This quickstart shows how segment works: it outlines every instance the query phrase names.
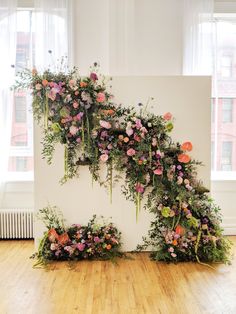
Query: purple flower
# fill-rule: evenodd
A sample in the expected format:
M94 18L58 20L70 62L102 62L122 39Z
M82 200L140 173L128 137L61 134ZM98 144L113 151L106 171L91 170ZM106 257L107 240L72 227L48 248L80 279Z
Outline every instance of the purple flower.
M108 136L108 132L106 131L102 131L101 133L101 137L104 138Z
M181 165L177 165L177 169L180 170L182 169L182 166Z
M76 116L76 118L79 122L80 121L84 114L83 112L79 112Z
M61 253L61 250L57 250L55 253L55 254L58 258Z
M98 77L96 73L92 72L90 75L90 79L94 81L98 80Z

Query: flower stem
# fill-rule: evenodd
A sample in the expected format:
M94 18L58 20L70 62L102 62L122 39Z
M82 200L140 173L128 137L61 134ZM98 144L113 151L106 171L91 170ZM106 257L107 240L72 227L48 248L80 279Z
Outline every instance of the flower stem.
M138 191L136 194L136 224L138 220L138 215L140 211L141 200L140 199L140 194Z
M66 177L68 173L68 148L65 144L64 149L64 171Z
M49 113L48 102L48 98L46 94L45 104L44 111L44 127L46 131L48 128L48 117Z
M109 190L110 200L110 204L112 204L112 190L113 186L112 188L113 182L113 169L112 160L111 160L109 168L110 168L109 171L110 182L109 183Z
M91 149L90 140L90 127L88 115L86 110L86 123L87 133L87 137L88 151L90 156L90 147Z
M82 127L81 125L82 131L82 155L84 159L85 151L85 137L84 126L84 122L82 118Z
M149 149L149 165L151 169L152 163L152 147L150 144Z
M201 229L200 231L199 229L196 242L195 247L195 253L197 262L201 265L206 266L214 270L217 270L214 267L206 263L201 262L197 254L200 241L202 233Z

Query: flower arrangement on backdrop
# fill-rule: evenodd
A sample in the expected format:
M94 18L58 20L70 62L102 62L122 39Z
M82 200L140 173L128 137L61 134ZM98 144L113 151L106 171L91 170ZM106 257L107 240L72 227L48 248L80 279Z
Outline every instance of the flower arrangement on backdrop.
M66 227L64 219L58 208L54 207L48 206L38 211L38 218L42 220L47 229L44 234L43 238L41 239L37 253L31 257L38 259L34 266L46 265L49 261L56 260L70 260L68 261L89 259L90 260L96 259L105 260L113 260L118 257L122 257L124 254L120 252L121 244L120 240L121 234L112 222L105 221L104 217L99 217L94 216L86 225L76 224Z
M107 87L108 83L104 77L99 75L97 69L96 63L88 77L81 77L76 68L66 73L60 71L53 74L49 69L39 74L36 69L21 72L16 88L31 88L33 99L32 107L35 119L43 126L44 131L42 155L50 165L52 161L55 145L59 143L64 145L64 176L61 183L78 176L80 165L88 164L93 179L109 188L111 198L113 184L120 177L116 174L120 172L125 173L125 181L122 190L126 198L135 203L137 217L143 200L145 199L144 208L155 214L155 219L151 226L148 237L144 238L144 243L139 249L151 246L153 250L152 257L157 260L172 261L190 261L229 262L231 243L223 237L220 225L221 219L219 209L208 196L208 192L197 178L197 167L200 163L191 158L192 143L188 141L182 144L173 142L169 134L173 128L172 116L169 112L161 116L148 112L146 107L141 104L139 112L133 108L114 104L112 96ZM105 181L100 178L99 172L101 164L105 164L107 168L107 175Z

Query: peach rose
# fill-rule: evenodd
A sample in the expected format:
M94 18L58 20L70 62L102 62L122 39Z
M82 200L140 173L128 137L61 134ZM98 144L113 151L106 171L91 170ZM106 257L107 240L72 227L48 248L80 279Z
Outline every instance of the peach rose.
M81 83L80 81L80 87L82 87L82 88L87 86L87 83L82 81Z
M133 148L131 148L127 151L127 155L129 156L133 156L137 153L136 152Z
M48 84L48 81L45 79L42 80L42 84L45 88Z
M189 155L185 154L181 154L179 155L178 156L178 161L182 163L186 163L190 162L191 159Z
M111 124L109 122L102 120L99 121L100 126L106 129L110 129L111 128Z
M42 85L39 83L38 82L35 86L36 91L37 90L41 90L42 89Z
M102 103L100 102L104 102L106 98L104 93L100 92L97 94L97 99L96 97L97 102Z
M100 156L100 160L103 162L106 162L108 159L108 155L107 154L103 154Z
M188 141L189 142L185 142L181 145L181 149L184 151L192 151L192 147L193 149L192 143Z
M168 121L172 119L172 114L169 112L165 113L163 116L164 120Z
M34 68L32 70L32 76L36 76L37 74L37 70L38 69Z
M58 239L59 235L57 234L56 230L52 228L52 230L51 228L48 232L48 238L50 242L53 242Z

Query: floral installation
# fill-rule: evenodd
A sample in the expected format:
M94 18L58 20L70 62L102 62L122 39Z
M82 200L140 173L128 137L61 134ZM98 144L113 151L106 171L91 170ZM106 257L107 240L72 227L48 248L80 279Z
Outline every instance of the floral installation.
M191 142L175 143L169 135L173 128L173 120L172 113L168 112L161 116L148 112L147 107L140 103L138 111L133 108L117 105L112 102L112 94L108 91L106 79L100 75L95 63L88 77L80 77L76 67L72 71L52 73L49 69L41 74L35 69L22 72L16 85L17 88L30 88L32 92L34 117L44 128L44 133L42 155L47 159L48 163L52 162L53 152L57 143L63 144L65 149L64 163L65 172L62 183L78 175L79 166L85 164L89 165L93 180L109 188L111 201L112 199L112 188L115 181L119 179L119 173L124 173L125 179L122 191L127 199L135 203L137 220L142 202L144 208L155 214L155 218L148 235L138 250L152 246L152 258L169 262L186 261L229 262L231 244L223 235L220 225L221 218L219 209L208 196L208 191L197 178L197 168L201 163L194 160L191 156L193 146ZM101 180L99 171L102 164L107 166L107 175L105 180Z
M71 261L88 259L89 260L97 259L102 260L113 260L118 257L122 257L124 254L120 252L121 244L121 234L113 223L107 221L102 217L97 218L95 214L87 225L76 224L66 227L62 215L57 207L48 206L39 210L38 216L44 223L47 229L39 245L38 252L32 256L37 259L37 261L34 266L42 266L53 260L66 260Z

